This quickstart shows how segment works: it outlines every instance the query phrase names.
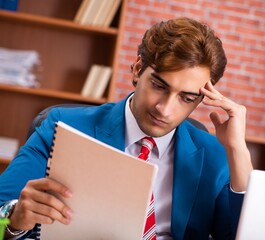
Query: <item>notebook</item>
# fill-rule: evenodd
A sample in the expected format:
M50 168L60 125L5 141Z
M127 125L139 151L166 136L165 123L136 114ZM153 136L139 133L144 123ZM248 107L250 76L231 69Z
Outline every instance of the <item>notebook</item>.
M246 194L245 194L242 208L238 228L237 233L236 240L261 240L265 239L265 171L257 170L253 170L250 175Z
M152 164L136 158L96 140L73 128L59 121L56 125L53 150L48 161L47 170L47 176L57 180L69 187L73 193L73 197L69 199L61 199L71 207L74 213L72 221L69 225L64 225L58 222L48 225L42 224L39 229L40 239L66 239L91 239L95 240L99 239L132 240L142 239L145 223L147 211L151 197L153 184L157 173L157 167Z

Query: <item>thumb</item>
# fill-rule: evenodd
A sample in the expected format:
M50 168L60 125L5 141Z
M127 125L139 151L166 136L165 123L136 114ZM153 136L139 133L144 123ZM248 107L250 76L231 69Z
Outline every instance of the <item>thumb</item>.
M218 113L214 112L210 113L210 118L216 129L217 127L218 129L218 127L221 123L220 117L219 117Z

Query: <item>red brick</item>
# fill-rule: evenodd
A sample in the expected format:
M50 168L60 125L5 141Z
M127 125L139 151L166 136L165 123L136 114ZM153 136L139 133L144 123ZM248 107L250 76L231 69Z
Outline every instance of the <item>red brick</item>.
M263 97L265 94L265 42L264 38L265 20L265 0L235 0L231 1L189 0L160 1L150 0L128 0L128 10L126 14L125 30L123 40L120 56L119 72L117 82L115 99L118 100L126 95L134 89L130 84L131 80L130 65L135 59L138 43L146 29L154 23L170 18L184 16L195 18L207 23L215 29L216 33L222 39L228 59L228 65L224 77L216 86L219 91L226 96L238 102L247 106L248 112L248 117L247 134L249 134L265 137L265 106ZM215 109L201 105L194 113L195 117L203 120L209 129L214 129L209 117L209 113ZM222 116L226 117L225 113L221 111Z

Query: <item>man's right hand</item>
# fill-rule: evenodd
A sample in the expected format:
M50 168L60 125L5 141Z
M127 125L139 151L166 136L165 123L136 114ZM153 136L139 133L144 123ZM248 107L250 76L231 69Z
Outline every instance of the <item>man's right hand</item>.
M15 207L12 215L10 219L10 227L19 230L29 230L33 229L36 223L45 224L51 224L55 221L58 221L64 224L69 224L71 220L72 214L72 210L67 206L59 199L52 194L54 194L58 196L67 198L72 196L71 191L67 187L56 181L51 179L45 178L36 180L32 180L28 182L21 192L20 197Z

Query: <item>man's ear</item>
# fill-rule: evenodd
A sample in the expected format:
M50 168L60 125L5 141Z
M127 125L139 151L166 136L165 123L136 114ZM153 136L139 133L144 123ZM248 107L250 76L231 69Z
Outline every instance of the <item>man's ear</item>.
M131 65L131 69L133 76L132 83L134 87L136 87L138 80L140 76L141 66L141 57L142 56L138 55L136 60L134 64Z
M135 63L133 67L133 73L135 77L139 77L139 74L141 70L142 65L141 60L141 55L138 55Z

